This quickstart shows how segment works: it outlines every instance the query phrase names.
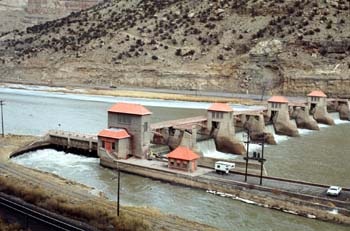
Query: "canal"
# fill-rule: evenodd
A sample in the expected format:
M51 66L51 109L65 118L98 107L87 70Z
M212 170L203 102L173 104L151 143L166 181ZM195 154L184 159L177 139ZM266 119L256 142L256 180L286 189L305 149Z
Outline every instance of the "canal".
M121 196L122 204L154 207L165 213L174 214L189 219L215 226L224 230L344 230L348 230L348 227L312 220L246 204L226 198L218 197L199 190L177 186L137 176L122 173L122 187ZM12 133L39 135L50 129L59 129L89 133L93 134L106 127L106 110L116 102L130 100L111 97L90 96L5 89L0 89L0 98L6 100L5 115L6 131ZM350 134L350 123L342 123L332 127L323 126L320 132L304 132L300 138L292 138L282 141L276 146L270 146L266 148L267 163L266 165L269 175L291 178L329 184L337 184L349 187L350 163L350 145L347 138ZM103 191L109 198L114 199L116 194L114 178L115 172L99 166L98 160L51 150L41 150L26 154L13 159L14 162L53 173L94 187L98 190ZM204 113L209 104L205 103L173 102L154 100L133 99L132 102L138 102L146 105L153 113L153 122L171 119L200 115Z

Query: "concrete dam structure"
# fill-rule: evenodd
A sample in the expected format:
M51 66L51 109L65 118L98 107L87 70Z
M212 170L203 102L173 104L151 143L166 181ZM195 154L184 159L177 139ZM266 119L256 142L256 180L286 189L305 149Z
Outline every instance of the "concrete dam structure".
M43 142L46 145L51 145L66 150L81 150L94 156L110 159L127 159L131 157L146 159L155 154L166 154L180 146L187 147L203 157L203 152L209 152L203 149L203 141L213 140L210 148L213 153L227 153L239 155L246 153L246 149L242 139L237 138L237 132L249 131L251 141L258 141L262 136L266 144L276 144L274 134L290 136L299 136L298 128L314 130L319 130L318 123L333 125L334 121L328 112L338 112L340 120L350 120L349 100L345 99L328 99L324 93L319 91L312 91L305 102L289 102L284 96L274 96L269 99L266 106L258 110L234 110L231 106L221 103L214 103L207 110L206 115L150 124L152 114L148 109L139 104L117 103L108 110L108 127L100 132L97 136L60 131L49 131Z

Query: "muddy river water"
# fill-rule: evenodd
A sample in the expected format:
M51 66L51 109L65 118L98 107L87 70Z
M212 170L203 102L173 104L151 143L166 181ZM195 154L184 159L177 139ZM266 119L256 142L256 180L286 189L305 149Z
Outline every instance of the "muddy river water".
M209 194L204 191L174 185L129 174L122 174L122 181L121 200L123 205L130 205L154 207L165 213L175 214L179 216L217 227L224 230L345 230L350 230L348 227L317 221L251 205ZM209 104L203 103L168 102L159 100L125 99L106 97L37 92L28 90L16 90L0 88L0 98L6 100L5 115L6 133L41 135L50 129L60 129L94 134L106 127L106 110L117 101L129 101L142 103L153 112L153 122L171 119L202 115ZM281 138L278 145L267 147L265 152L267 159L266 168L269 175L350 187L350 123L337 121L337 125L332 127L322 126L321 131L315 132L301 130L302 136L298 138ZM84 157L51 150L41 150L13 158L14 162L53 173L94 187L98 190L104 192L109 198L114 199L116 194L115 172L99 166L98 159Z

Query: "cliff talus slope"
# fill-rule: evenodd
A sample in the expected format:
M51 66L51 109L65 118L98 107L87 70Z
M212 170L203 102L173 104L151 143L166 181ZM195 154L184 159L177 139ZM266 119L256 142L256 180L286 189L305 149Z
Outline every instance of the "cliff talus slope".
M294 0L205 0L201 1L185 0L123 0L105 2L83 11L71 14L67 17L31 27L23 31L5 34L0 39L0 74L5 81L21 81L38 82L46 84L75 84L154 87L177 89L190 89L258 93L264 92L295 95L302 94L316 88L321 89L333 96L349 96L350 78L350 30L349 1L339 0L328 1Z

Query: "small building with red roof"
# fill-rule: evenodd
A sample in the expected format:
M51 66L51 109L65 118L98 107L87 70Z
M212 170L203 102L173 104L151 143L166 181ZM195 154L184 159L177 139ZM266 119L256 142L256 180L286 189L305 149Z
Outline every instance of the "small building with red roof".
M130 136L126 130L124 129L119 129L111 128L109 129L105 129L99 132L98 137L98 155L101 156L105 155L110 156L112 156L118 159L126 159L131 155L130 140Z
M186 147L182 146L179 146L167 155L168 161L168 167L171 169L176 169L188 172L194 172L197 168L197 161L200 157L199 155L195 153L190 149Z
M127 103L121 102L114 105L108 109L108 128L112 128L125 129L130 136L131 144L132 149L131 152L135 157L142 158L146 158L149 151L151 137L150 120L152 113L146 108L142 104Z

